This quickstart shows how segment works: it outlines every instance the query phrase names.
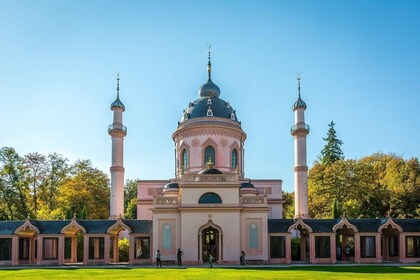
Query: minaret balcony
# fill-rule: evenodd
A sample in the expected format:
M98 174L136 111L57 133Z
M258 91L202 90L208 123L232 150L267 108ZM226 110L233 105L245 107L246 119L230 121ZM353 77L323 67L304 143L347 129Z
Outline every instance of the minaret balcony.
M299 133L308 134L310 130L310 126L304 123L299 123L294 125L291 128L291 134L294 135Z
M115 132L120 132L124 134L128 133L127 132L127 130L126 126L125 126L121 124L112 124L108 126L108 133Z

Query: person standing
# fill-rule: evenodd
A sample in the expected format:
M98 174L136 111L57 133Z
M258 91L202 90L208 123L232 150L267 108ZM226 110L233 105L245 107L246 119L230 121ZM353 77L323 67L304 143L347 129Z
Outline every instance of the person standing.
M159 249L158 249L155 254L156 260L156 264L158 269L159 267L162 268L161 258L161 254Z
M210 253L209 258L209 267L212 268L213 268L212 261L213 263L213 257Z
M245 264L245 252L243 251L241 251L240 260L240 266L244 266Z
M177 253L177 255L178 267L182 267L183 266L182 263L182 257L183 253L180 248L178 248Z

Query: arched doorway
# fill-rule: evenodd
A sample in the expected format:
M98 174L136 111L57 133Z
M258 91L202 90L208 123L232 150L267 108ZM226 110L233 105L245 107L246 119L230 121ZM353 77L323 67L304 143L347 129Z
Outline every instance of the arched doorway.
M214 259L214 261L218 261L219 259L219 250L220 246L219 241L219 231L211 226L208 227L202 230L202 256L203 262L208 262L209 256L212 255Z

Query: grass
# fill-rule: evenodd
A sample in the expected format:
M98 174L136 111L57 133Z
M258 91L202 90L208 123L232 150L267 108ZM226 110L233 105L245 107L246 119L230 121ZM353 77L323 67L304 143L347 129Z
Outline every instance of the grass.
M378 279L383 280L390 279L394 280L403 279L420 279L420 267L400 266L308 266L302 267L297 266L293 267L267 267L227 268L219 267L211 269L207 268L190 268L184 269L166 268L162 269L148 268L42 268L16 269L0 269L0 279L23 279L27 280L36 279L46 279L50 280L63 279L93 279L97 280L102 279L163 279L167 280L188 279L195 279L216 280L227 279L231 280L240 279L297 279L301 280L314 279L328 280L333 279L349 279L353 280L358 279Z

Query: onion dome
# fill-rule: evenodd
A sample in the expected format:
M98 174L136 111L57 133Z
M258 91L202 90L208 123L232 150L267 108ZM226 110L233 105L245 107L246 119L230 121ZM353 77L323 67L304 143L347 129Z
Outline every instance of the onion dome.
M119 77L119 73L117 76L117 97L115 101L111 104L110 109L113 110L115 108L121 108L124 112L125 110L125 106L121 101L119 98L119 82L120 78Z
M220 91L219 87L216 84L215 85L211 79L211 51L209 47L208 56L208 63L207 67L208 73L208 78L207 82L200 87L198 91L199 95L199 97L219 97L220 95Z
M245 183L241 183L240 189L247 188L251 188L255 189L254 185L250 182L243 182Z
M164 191L169 190L178 190L179 188L179 184L177 183L169 183L165 185L164 190Z
M298 100L294 103L293 107L293 111L294 111L299 108L303 108L305 110L307 107L305 102L301 99L300 88L300 80L301 80L300 76L297 77L298 83Z
M199 98L194 101L189 103L188 107L183 111L183 115L180 122L181 123L187 120L191 119L207 117L215 117L229 119L238 123L239 123L236 112L229 103L220 98L220 90L218 86L211 81L211 70L210 51L209 51L208 74L208 79L206 83L202 85L199 89Z
M212 174L210 175L224 174L221 171L215 168L214 167L213 163L210 158L209 160L206 164L206 168L200 171L198 174Z

